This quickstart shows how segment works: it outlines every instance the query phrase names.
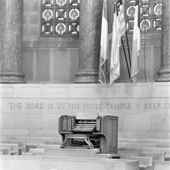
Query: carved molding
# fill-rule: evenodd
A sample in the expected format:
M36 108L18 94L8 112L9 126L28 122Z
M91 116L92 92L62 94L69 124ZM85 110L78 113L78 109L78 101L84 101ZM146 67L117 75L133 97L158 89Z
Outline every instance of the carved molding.
M74 83L99 83L99 77L98 77L99 75L98 70L79 70L77 74L76 72L76 81L75 79Z
M79 42L78 38L50 38L46 39L42 38L37 39L39 40L27 41L28 40L24 41L23 42L23 48L79 48Z
M161 46L161 31L160 33L154 34L144 34L146 35L142 34L141 37L141 45L142 47L147 46ZM130 47L132 47L132 40L133 36L132 35L128 35L128 42ZM125 34L123 37L122 36L124 42L124 46L127 47L126 38ZM111 45L111 41L112 41L110 38L110 47Z
M79 48L79 39L77 38L43 38L39 38L39 39L31 41L25 40L23 42L23 48ZM143 47L145 42L145 45L155 45L160 46L161 44L161 31L160 33L154 34L142 34L141 37L142 45ZM132 35L128 35L128 37L129 45L132 46ZM123 40L126 41L125 36L123 36ZM111 44L111 37L110 39L110 46ZM126 42L125 45L126 47Z

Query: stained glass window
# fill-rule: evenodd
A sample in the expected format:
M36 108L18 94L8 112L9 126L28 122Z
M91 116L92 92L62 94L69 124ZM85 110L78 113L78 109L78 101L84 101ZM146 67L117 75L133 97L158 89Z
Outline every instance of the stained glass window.
M80 0L41 0L41 20L40 33L42 37L62 37L69 36L78 37L79 35L79 27L80 5ZM161 25L162 5L161 0L140 0L140 27L141 31L150 33L161 30ZM127 24L128 31L131 32L133 31L134 11L135 0L125 0L125 13Z
M162 5L161 0L140 0L140 27L141 31L151 33L156 31L160 31L161 29L161 21L162 9ZM135 1L136 0L125 0L126 17L127 23L127 27L130 33L131 32L133 31L134 12L135 8L134 9Z
M41 0L41 27L40 32L41 36L45 37L49 37L72 36L78 36L79 34L79 20L80 12L79 10L80 0Z

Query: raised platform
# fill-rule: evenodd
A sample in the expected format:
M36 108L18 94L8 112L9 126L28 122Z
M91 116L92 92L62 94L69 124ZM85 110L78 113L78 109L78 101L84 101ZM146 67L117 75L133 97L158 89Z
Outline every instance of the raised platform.
M86 149L64 148L60 148L60 145L52 144L47 144L37 143L32 146L37 148L30 148L28 152L23 151L19 157L16 155L9 155L11 156L5 155L0 158L0 166L3 170L7 170L6 168L19 170L23 168L23 164L30 168L31 164L37 168L36 170L40 169L41 161L47 161L48 163L44 165L47 169L45 170L49 170L50 166L53 170L56 169L58 170L58 165L62 164L64 158L66 160L64 168L66 170L69 166L76 167L80 170L83 168L79 165L85 165L81 162L92 160L93 161L89 162L90 169L94 168L98 168L99 164L102 166L102 170L108 169L112 166L113 170L115 167L121 170L128 168L132 168L132 170L143 170L143 168L146 170L152 169L153 170L163 169L164 170L169 170L170 166L170 161L165 161L165 156L168 151L170 151L170 148L164 148L159 145L159 147L155 147L155 142L152 147L151 144L146 141L141 146L141 143L137 143L136 142L134 146L132 141L126 145L120 146L118 150L121 159L114 159L112 154L100 154L100 151L97 149ZM4 146L12 147L17 141L13 140L14 144L12 144L12 139L9 144L3 143ZM129 162L129 158L133 161L135 160L139 167L131 162ZM31 147L31 145L26 143L26 149L28 145ZM111 160L111 162L105 161L107 160ZM123 139L119 140L123 142ZM55 160L55 163L52 162ZM112 161L114 160L114 164ZM8 161L5 160L8 159Z
M139 168L139 162L134 160L119 160L100 158L83 158L73 157L71 158L67 157L61 158L63 157L58 157L36 156L0 156L0 167L4 170L31 170L69 170L95 170L93 169L102 170L127 170L129 169L134 170L138 170Z

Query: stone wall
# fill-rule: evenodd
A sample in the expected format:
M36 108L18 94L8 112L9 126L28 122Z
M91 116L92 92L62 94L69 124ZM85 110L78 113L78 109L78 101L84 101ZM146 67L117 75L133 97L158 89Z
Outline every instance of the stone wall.
M25 81L28 83L63 83L74 82L75 74L78 70L79 60L78 39L72 38L44 38L40 37L40 17L41 19L40 12L40 0L24 0L24 10L23 17L24 21L23 28L23 47L22 68L25 75Z
M41 20L40 11L40 0L24 0L24 11L23 16L24 20L23 31L23 48L22 65L22 69L25 75L25 81L28 83L73 83L75 80L75 75L79 69L79 40L74 38L44 38L40 37L40 18ZM137 78L139 82L154 82L157 78L157 72L160 67L160 34L150 35L144 35L142 32L142 40L146 39L142 43L141 56L139 60L140 64L140 70ZM124 55L123 54L122 49L120 58L121 62L121 75L117 82L130 82ZM129 41L130 47L132 42L129 36Z
M0 119L0 136L31 138L55 138L55 142L61 143L61 138L58 132L58 119L59 115L76 115L81 112L88 113L98 113L101 115L116 115L119 119L119 131L118 133L119 139L161 139L166 140L170 139L170 83L139 83L135 86L131 83L124 84L121 83L115 84L111 87L104 85L94 84L90 85L80 84L65 84L51 85L45 84L5 85L0 86L0 101L1 106Z

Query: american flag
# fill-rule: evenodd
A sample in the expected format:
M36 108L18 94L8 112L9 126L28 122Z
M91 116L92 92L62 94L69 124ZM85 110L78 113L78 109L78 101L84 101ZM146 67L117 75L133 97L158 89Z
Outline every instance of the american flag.
M120 27L119 25L120 31L120 36L121 36L125 33L126 29L126 24L124 14L124 7L122 1L123 0L117 0L117 5L116 3L118 16L119 17L119 21Z
M135 84L136 84L136 77L139 71L139 54L141 46L140 37L140 28L139 24L140 18L139 20L140 15L139 0L136 0L135 12L134 21L133 37L132 53L132 57L131 59L132 63L131 72L131 77Z
M120 77L120 63L119 48L121 45L121 38L124 33L125 33L126 29L126 24L124 14L124 8L122 2L122 0L117 0L115 3L115 8L113 24L112 41L111 54L110 71L110 85L112 85L116 79Z
M99 82L102 83L106 83L107 79L106 80L107 68L108 52L108 46L109 42L108 35L108 15L107 17L108 11L107 4L107 0L104 0L103 3L102 21L101 28L101 32L100 49L100 55L99 72Z

